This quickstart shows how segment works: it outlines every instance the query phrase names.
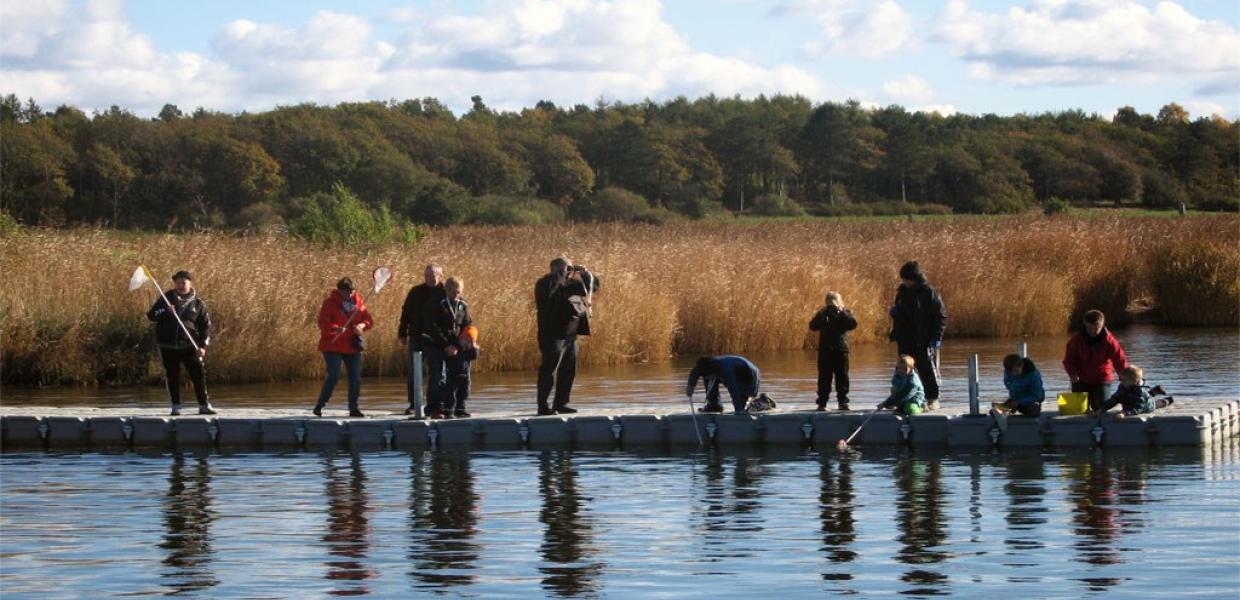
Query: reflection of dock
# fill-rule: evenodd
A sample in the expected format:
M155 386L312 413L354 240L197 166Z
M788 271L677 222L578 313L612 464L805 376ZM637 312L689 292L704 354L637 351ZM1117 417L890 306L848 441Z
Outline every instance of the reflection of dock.
M135 447L308 448L353 447L362 449L464 447L483 449L514 449L540 447L625 448L661 446L696 447L695 420L688 414L584 413L571 417L510 416L419 422L396 416L358 419L309 417L302 409L249 409L226 411L215 417L166 417L151 409L107 409L8 407L0 409L0 431L3 448L120 448ZM1240 399L1178 399L1174 405L1153 414L1121 420L1083 416L1062 417L1050 410L1039 418L1009 417L1004 430L989 415L969 416L966 411L949 409L912 417L878 414L860 433L853 444L925 447L970 448L988 447L1203 446L1240 435ZM870 411L843 412L776 412L759 415L698 415L696 422L706 443L724 449L758 445L827 449L854 431Z

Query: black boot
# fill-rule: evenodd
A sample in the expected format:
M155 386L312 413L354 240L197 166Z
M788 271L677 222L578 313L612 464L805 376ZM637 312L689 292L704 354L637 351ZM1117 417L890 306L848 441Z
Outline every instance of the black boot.
M312 410L314 416L318 417L322 417L322 413L323 405L316 404Z
M209 403L201 404L199 405L198 414L203 415L214 415L218 413L216 412Z
M707 404L700 408L698 412L705 413L723 413L723 408L721 404Z
M554 415L557 413L547 405L539 405L537 411L537 416L549 416Z

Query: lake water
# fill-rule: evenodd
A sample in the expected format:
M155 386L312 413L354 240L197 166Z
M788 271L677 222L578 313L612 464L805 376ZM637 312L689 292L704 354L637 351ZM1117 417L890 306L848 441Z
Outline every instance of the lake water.
M1143 367L1149 384L1162 384L1170 393L1180 396L1240 397L1240 334L1234 329L1188 329L1136 326L1117 333L1133 363ZM683 382L696 357L682 356L673 361L609 367L581 367L574 390L572 405L588 413L591 406L613 408L632 406L678 410L684 407ZM967 360L974 352L980 357L983 398L1005 398L1002 382L1002 358L1018 348L1015 340L963 339L946 341L941 359L944 404L967 404ZM39 389L6 388L1 392L6 405L134 407L167 407L163 386L133 386L121 388L61 388ZM788 409L813 407L816 384L816 359L812 350L751 355L762 371L762 388ZM470 411L477 416L534 411L535 375L533 371L475 375ZM312 407L318 394L320 381L288 383L208 386L215 406L225 410L230 407ZM851 354L852 399L858 407L869 407L886 397L895 356L894 345L855 345ZM1043 373L1048 394L1069 390L1069 383L1060 364L1066 341L1064 335L1029 339L1029 354ZM365 379L361 402L363 409L378 414L403 411L408 402L403 378ZM328 408L345 408L345 390L342 382Z
M575 597L650 598L856 595L1081 598L1112 592L1123 598L1235 598L1240 585L1240 446L1234 441L1205 451L957 454L870 449L848 454L677 455L548 451L495 453L95 454L11 453L0 455L0 589L6 599L175 595L206 598L442 595L484 598Z
M169 595L253 598L440 595L486 598L571 597L640 598L818 596L822 594L1071 598L1114 592L1125 598L1209 597L1235 599L1240 588L1240 440L1205 449L1055 452L951 453L873 448L848 452L641 454L618 452L364 453L86 453L25 452L0 454L0 593L5 598L88 598ZM1133 361L1176 395L1235 397L1240 391L1240 338L1234 330L1186 330L1138 327L1119 333ZM667 363L581 370L574 402L577 407L682 408L682 380L693 356ZM965 360L972 352L981 355L984 397L1002 396L1000 360L1016 347L1012 341L957 340L944 348L945 404L965 402ZM159 387L112 389L2 390L5 405L164 406ZM814 354L793 352L756 356L767 390L793 408L813 403ZM534 405L532 372L478 376L472 409L475 414L526 412ZM212 386L216 406L310 406L318 383ZM859 346L853 352L854 402L875 403L885 394L893 355L889 346ZM1042 366L1051 393L1068 388L1059 365L1064 338L1030 339L1030 356ZM362 405L373 413L404 408L403 381L367 380Z

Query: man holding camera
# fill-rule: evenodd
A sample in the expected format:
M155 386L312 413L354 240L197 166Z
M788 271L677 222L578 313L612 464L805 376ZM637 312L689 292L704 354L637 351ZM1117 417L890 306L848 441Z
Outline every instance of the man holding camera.
M534 293L537 312L538 342L541 358L537 387L537 399L538 415L570 414L578 412L569 406L571 389L576 373L577 351L577 335L590 335L591 296L599 287L599 280L582 265L573 265L568 258L560 256L550 262L550 272L536 282ZM547 405L553 386L555 392L552 405Z

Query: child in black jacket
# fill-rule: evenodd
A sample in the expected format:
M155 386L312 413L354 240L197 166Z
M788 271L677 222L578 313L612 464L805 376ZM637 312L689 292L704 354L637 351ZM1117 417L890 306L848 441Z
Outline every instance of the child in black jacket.
M849 310L844 307L839 293L833 291L826 294L825 304L814 316L809 324L810 330L820 332L818 356L817 411L824 411L831 392L831 386L834 378L836 388L838 409L842 411L849 410L849 350L847 342L847 332L857 327L857 322Z

